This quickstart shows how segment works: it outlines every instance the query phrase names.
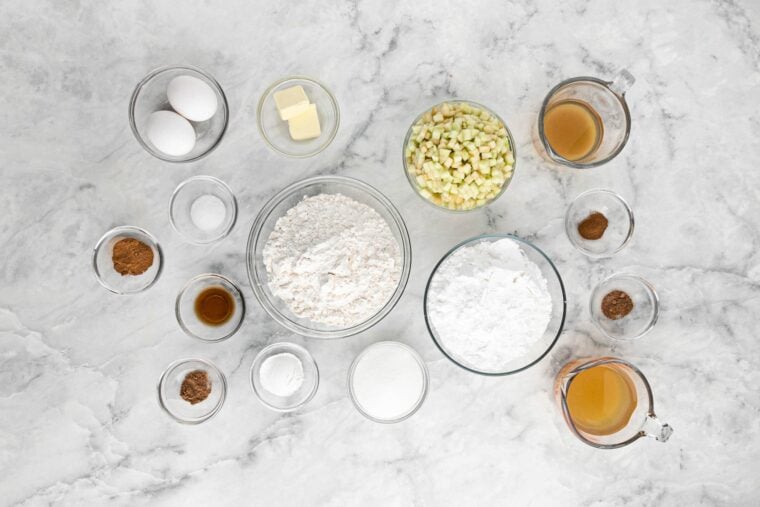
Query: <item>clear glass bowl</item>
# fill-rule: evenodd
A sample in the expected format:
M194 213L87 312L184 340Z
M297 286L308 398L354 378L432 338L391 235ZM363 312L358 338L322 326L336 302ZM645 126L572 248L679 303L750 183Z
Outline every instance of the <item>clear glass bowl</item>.
M237 216L237 202L234 195L229 187L219 179L209 176L197 176L188 179L181 183L172 194L170 202L170 223L175 230L189 242L197 244L208 244L222 239L228 235L234 226ZM218 226L208 230L200 228L193 222L191 214L192 206L196 199L204 195L212 195L218 198L223 202L225 209L225 217Z
M653 285L638 275L627 273L619 273L610 276L599 283L592 292L590 300L590 312L593 322L604 335L614 340L633 340L641 337L650 331L657 322L659 314L659 298ZM609 292L619 290L628 294L634 303L632 312L621 318L613 320L606 317L602 310L602 300Z
M477 210L485 207L497 200L506 190L513 179L517 164L517 152L513 137L509 128L502 118L491 109L481 104L467 100L446 100L428 108L417 116L408 128L402 147L402 161L405 175L408 181L418 196L424 201L437 209L455 213L465 213ZM514 161L512 173L502 186L498 194L493 198L482 205L468 210L457 210L438 205L426 198L421 193L417 183L409 170L406 154L406 149L412 134L412 129L423 116L434 108L445 103L465 103L477 108L485 110L504 125L515 162Z
M247 254L248 275L255 297L271 317L288 329L301 335L327 339L342 338L356 334L370 328L387 315L399 300L406 286L409 277L411 265L411 245L408 232L402 217L389 199L372 187L360 181L350 178L338 176L319 176L300 181L285 188L265 204L254 222L248 239ZM337 328L318 323L294 315L284 302L272 294L268 284L268 278L263 259L263 249L278 219L305 197L319 194L341 194L372 207L388 224L391 232L399 245L402 258L402 270L397 287L387 303L376 313L363 322L348 328Z
M634 229L634 219L632 210L625 200L618 194L610 190L602 189L594 189L585 192L576 197L567 210L565 218L565 230L568 237L573 246L586 255L596 258L609 257L622 250L629 242L632 237ZM602 237L596 240L586 240L578 233L578 225L593 212L602 213L608 220L608 225Z
M259 102L257 111L258 127L265 142L274 150L286 156L297 158L306 158L317 154L324 150L335 138L340 124L340 116L338 104L332 93L321 83L311 78L300 76L291 76L275 82L266 89ZM287 121L283 121L280 117L273 98L274 92L298 85L302 86L311 103L316 105L320 123L321 135L317 138L300 141L293 140L290 136Z
M221 86L211 75L196 67L184 65L182 66L168 66L155 69L139 82L132 95L129 107L129 120L132 131L138 141L147 152L159 159L170 162L188 162L200 159L216 148L226 132L229 114L227 101ZM173 156L165 153L155 147L147 137L146 129L149 116L154 112L162 110L173 111L167 97L168 84L174 77L186 75L200 79L210 86L217 96L218 110L209 120L198 122L190 121L196 133L196 144L190 152L181 156Z
M544 252L528 241L510 234L487 234L466 240L458 244L445 254L435 267L432 272L426 286L424 300L424 312L426 325L434 342L444 355L454 363L466 370L483 375L498 376L513 374L524 370L534 365L544 358L554 346L563 329L566 315L566 295L563 283L560 275L553 263ZM428 292L438 269L453 253L461 248L483 242L493 242L507 238L518 243L526 256L538 266L547 282L552 301L552 315L546 330L542 336L523 357L518 358L511 362L501 371L492 371L481 368L474 364L468 364L446 348L429 317L429 311Z
M159 404L163 410L180 423L189 424L198 424L208 420L219 412L226 398L227 388L227 382L223 373L211 361L195 358L189 358L176 361L169 365L162 374L159 380L158 387ZM182 383L186 375L194 370L202 370L207 372L211 386L211 391L208 397L200 403L192 404L181 398L180 392Z
M296 410L310 401L316 393L319 385L319 373L318 368L311 354L304 348L293 343L283 342L269 345L260 351L255 358L250 371L250 381L254 393L261 403L273 410L284 412ZM299 389L291 395L283 397L270 392L263 387L261 382L260 371L262 365L268 358L283 353L288 353L297 357L301 362L304 374L303 383Z
M175 307L176 318L183 331L190 336L206 342L217 342L225 340L235 334L242 324L245 313L245 304L243 296L240 290L232 281L225 277L217 274L201 274L191 279L183 288L177 296ZM233 298L235 306L232 316L223 324L216 326L207 324L201 321L195 312L195 302L200 293L211 287L219 287L227 291Z
M403 343L394 341L380 341L372 344L365 348L354 360L348 372L348 388L350 397L356 409L365 417L375 422L388 424L397 423L407 419L417 412L422 405L427 395L429 387L429 372L425 363L419 355L414 349ZM418 364L423 376L423 387L419 397L415 403L407 412L393 419L385 419L374 416L367 411L358 398L354 385L354 375L357 367L361 360L371 349L389 345L398 346L408 351Z
M93 251L93 267L97 280L104 287L115 294L132 294L140 292L152 286L158 279L162 271L163 261L163 252L156 238L146 230L132 226L119 226L108 231L98 240ZM133 238L147 245L152 249L154 256L153 263L149 269L140 275L122 275L115 270L112 259L113 247L116 242L128 238Z

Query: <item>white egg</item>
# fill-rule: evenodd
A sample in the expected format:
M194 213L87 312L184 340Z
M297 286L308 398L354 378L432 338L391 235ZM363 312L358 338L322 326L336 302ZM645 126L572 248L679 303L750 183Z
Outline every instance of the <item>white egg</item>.
M216 93L207 83L200 79L192 76L182 75L174 78L170 81L167 91L167 95L169 102L174 110L189 120L198 122L208 120L216 113L218 105Z
M149 116L147 123L147 137L156 148L167 155L179 157L192 151L195 145L196 139L196 133L191 123L186 119L174 112L170 111L156 111Z

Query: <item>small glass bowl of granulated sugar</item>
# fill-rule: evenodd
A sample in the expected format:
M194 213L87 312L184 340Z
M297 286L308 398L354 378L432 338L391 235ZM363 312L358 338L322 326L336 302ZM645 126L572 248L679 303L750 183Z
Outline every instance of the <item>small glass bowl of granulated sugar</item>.
M220 240L228 235L236 222L237 214L237 202L233 193L229 187L219 179L209 176L197 176L186 180L179 185L173 193L170 202L170 221L173 228L188 242L196 244L209 244Z

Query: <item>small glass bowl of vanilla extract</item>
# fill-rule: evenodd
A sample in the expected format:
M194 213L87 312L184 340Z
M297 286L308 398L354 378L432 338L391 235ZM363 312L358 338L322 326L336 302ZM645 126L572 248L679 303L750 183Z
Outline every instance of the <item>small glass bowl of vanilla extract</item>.
M178 294L175 306L175 311L178 323L185 333L194 338L207 342L219 342L231 337L241 326L245 312L245 304L242 293L235 283L222 275L214 274L202 274L191 279Z

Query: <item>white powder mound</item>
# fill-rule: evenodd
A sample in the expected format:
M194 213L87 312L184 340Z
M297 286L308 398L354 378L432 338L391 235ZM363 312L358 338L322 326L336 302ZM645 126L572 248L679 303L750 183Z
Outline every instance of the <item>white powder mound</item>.
M427 304L429 319L445 349L464 364L478 370L488 372L499 372L507 370L509 363L524 356L542 337L551 319L552 302L547 283L538 266L526 256L517 242L506 238L491 242L485 241L461 248L451 255L438 269L430 285Z
M282 299L295 315L330 326L345 328L361 323L381 309L396 289L402 270L400 248L386 221L371 207L340 194L320 194L305 198L279 218L263 250L263 258L269 280L269 286L274 295Z

